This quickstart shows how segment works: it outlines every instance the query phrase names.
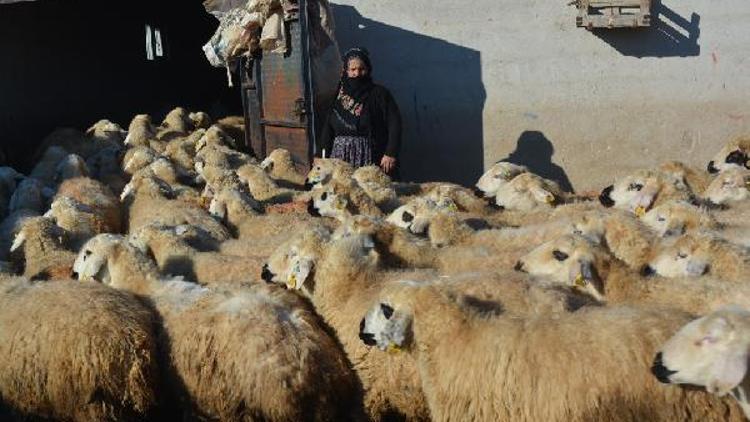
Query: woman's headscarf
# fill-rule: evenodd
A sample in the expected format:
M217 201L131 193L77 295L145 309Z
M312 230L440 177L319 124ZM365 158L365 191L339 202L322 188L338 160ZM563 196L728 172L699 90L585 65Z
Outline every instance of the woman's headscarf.
M364 108L365 103L373 86L371 75L372 69L368 51L364 48L360 47L356 47L347 51L342 58L343 64L341 80L337 97L333 109L340 121L350 130L356 131ZM355 58L361 60L367 68L368 71L366 75L355 78L348 78L347 71L349 61Z

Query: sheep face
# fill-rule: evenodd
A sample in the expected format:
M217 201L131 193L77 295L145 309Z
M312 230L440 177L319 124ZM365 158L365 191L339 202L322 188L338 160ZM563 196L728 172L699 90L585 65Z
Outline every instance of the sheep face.
M696 277L704 275L710 271L710 257L702 243L707 240L687 235L678 238L672 241L662 243L661 247L658 252L645 268L642 269L642 275L658 275L669 278L680 277Z
M710 173L719 173L734 168L739 168L750 169L750 137L740 137L731 141L724 146L708 164L707 169Z
M705 199L714 204L721 205L750 199L750 171L738 168L731 168L718 175L711 183L704 194Z
M138 145L146 145L141 143L143 142L156 137L156 131L152 123L151 117L146 114L135 115L131 121L128 128L127 136L125 137L124 144L130 146Z
M123 162L123 166L122 168L125 173L132 175L141 169L149 165L156 160L159 156L157 152L148 147L142 146L138 147L135 147L126 153Z
M730 306L693 321L682 327L672 338L668 340L656 355L650 371L660 382L668 384L685 384L703 386L708 392L721 396L728 393L742 382L746 375L750 348L750 338L747 333L750 328L750 312L738 307Z
M496 205L502 208L510 210L527 211L536 209L540 207L550 207L554 206L557 198L554 192L559 190L542 178L531 173L524 173L517 176L499 188L495 194L495 201Z
M660 236L665 237L682 235L688 230L703 227L711 227L717 224L710 215L696 207L684 201L671 201L660 205L648 211L641 220L646 225L653 230Z
M425 198L418 198L394 210L386 219L386 221L396 226L407 230L412 233L421 235L426 234L433 218L440 212L455 212L458 208L454 201L447 196L442 196L439 203L435 201L433 196Z
M362 342L369 346L375 346L384 351L397 352L410 348L413 336L411 328L412 324L412 312L404 307L399 307L387 302L381 302L373 306L366 314L360 323L359 336Z
M111 141L121 143L124 139L127 133L117 124L105 119L102 119L94 124L86 131L86 135L98 141Z
M212 122L210 117L207 113L203 112L191 112L188 116L190 120L195 128L203 128L205 129L211 126Z
M293 168L293 164L291 154L287 149L277 148L270 153L260 164L260 167L268 173L272 173L274 170L274 168L279 168L284 167Z
M475 185L479 193L484 197L493 197L500 188L518 175L528 171L526 167L507 162L498 162L483 174Z
M601 203L606 207L615 207L633 212L640 217L648 211L654 202L661 188L662 180L655 172L640 170L620 180L615 184L604 189L599 198Z
M265 282L284 284L287 288L298 290L307 284L311 283L316 263L320 257L320 246L328 242L330 238L330 232L322 228L317 228L299 234L278 247L270 256L262 271L261 277Z
M327 217L331 217L342 220L350 214L347 208L349 202L347 197L341 193L337 193L333 187L329 186L318 187L313 190L309 210L312 215L317 215Z
M305 184L309 189L318 184L326 184L331 181L337 169L342 168L350 168L351 166L347 163L338 159L316 159L313 163L311 170L308 173Z
M590 295L598 300L604 300L604 286L597 270L597 264L602 265L606 261L604 252L583 237L567 235L541 245L519 260L514 268L518 271L526 272L534 276L538 276L544 280L565 285Z
M109 274L108 265L109 258L124 239L122 236L109 234L100 234L91 239L83 245L74 263L73 268L74 275L81 281L95 281L107 284L111 284L112 280Z

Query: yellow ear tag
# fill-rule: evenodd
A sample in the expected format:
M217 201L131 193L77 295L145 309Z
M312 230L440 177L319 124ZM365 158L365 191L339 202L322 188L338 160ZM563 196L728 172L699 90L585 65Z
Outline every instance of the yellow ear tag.
M389 344L386 350L389 354L397 354L401 352L402 350L403 349L399 346L394 344Z
M636 216L639 217L639 218L644 216L646 212L646 211L645 207L641 206L637 206L634 211Z
M341 210L345 208L345 203L342 201L336 201L334 205L335 208L339 210Z
M448 206L448 209L453 212L458 212L459 210L456 204L452 203Z
M575 279L574 282L576 286L580 287L584 287L588 284L582 274L578 274Z
M288 278L286 285L288 289L292 290L296 289L296 284L297 278L295 273L292 273Z
M547 204L551 204L554 203L555 199L555 197L554 196L550 194L545 196L545 201Z

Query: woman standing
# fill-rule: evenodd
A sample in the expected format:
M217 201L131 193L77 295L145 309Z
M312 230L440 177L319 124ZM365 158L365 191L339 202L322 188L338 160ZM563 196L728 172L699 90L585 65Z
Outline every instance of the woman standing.
M352 164L354 168L374 164L379 165L385 173L393 177L397 175L397 160L401 139L401 117L397 106L390 92L384 87L373 83L371 76L372 67L367 50L363 48L351 48L343 57L344 66L337 96L328 117L318 144L318 156L342 159Z

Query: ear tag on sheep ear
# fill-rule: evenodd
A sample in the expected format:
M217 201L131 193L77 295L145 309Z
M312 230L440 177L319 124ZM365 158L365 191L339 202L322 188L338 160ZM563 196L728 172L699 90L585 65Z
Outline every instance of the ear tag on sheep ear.
M289 276L286 285L287 289L292 290L296 289L297 283L297 279L296 272L292 272ZM297 272L300 268L296 268Z
M459 210L456 204L454 203L450 203L448 206L448 210L452 212L458 212Z
M391 343L387 346L386 350L388 353L393 355L398 354L404 350L399 346L395 344Z
M585 287L588 283L582 274L579 273L576 277L574 281L574 284L579 287Z
M343 200L340 199L334 202L334 208L338 209L339 210L343 210L346 206L346 202Z
M641 206L637 206L634 211L635 215L639 218L644 216L646 214L646 210L645 207Z

